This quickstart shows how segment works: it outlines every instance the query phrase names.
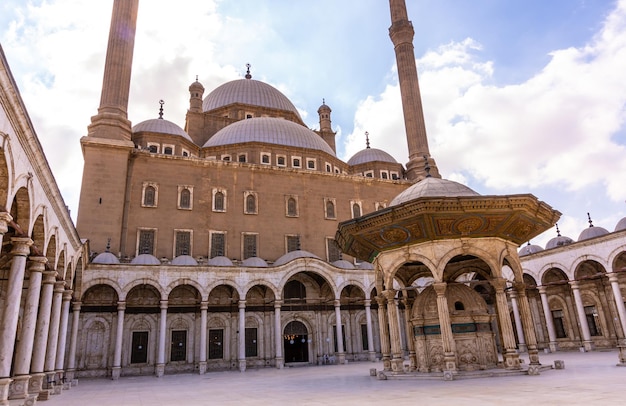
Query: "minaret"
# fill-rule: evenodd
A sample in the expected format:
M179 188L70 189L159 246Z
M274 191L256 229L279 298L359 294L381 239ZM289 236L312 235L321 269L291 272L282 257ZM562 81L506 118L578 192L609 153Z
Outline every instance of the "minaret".
M320 129L318 133L327 144L336 152L336 144L335 139L336 133L332 131L331 120L331 114L332 110L329 106L325 104L325 99L317 111L319 116L319 121Z
M91 251L104 252L109 238L111 242L111 251L115 254L121 254L124 250L121 244L125 206L128 167L134 145L131 139L131 123L128 119L127 114L136 22L138 10L138 0L114 0L105 65L100 104L97 115L92 117L87 136L81 139L84 162L84 167L77 222L77 229L82 238L89 238Z
M409 160L406 173L409 180L418 181L428 176L424 163L426 158L430 171L430 176L437 178L441 177L434 160L430 155L425 125L413 46L414 30L412 24L408 19L405 0L390 0L390 6L392 26L388 30L395 49L397 66L403 109L405 125L409 154Z

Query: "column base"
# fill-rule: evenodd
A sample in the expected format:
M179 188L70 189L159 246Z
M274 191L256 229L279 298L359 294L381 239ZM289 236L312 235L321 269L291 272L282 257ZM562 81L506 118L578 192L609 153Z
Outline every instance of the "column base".
M616 366L622 366L626 367L626 343L622 342L618 344L618 356L619 362Z
M66 371L66 375L65 376L67 381L73 381L75 377L75 370L74 369Z
M239 360L238 363L238 368L240 372L244 372L246 369L246 363L245 359L243 360Z
M284 367L284 359L281 357L277 357L275 360L275 365L277 369L283 369Z
M594 346L592 341L584 341L583 343L583 347L585 351L585 352L592 351L594 350Z
M28 391L29 394L33 394L38 395L43 389L43 383L45 379L45 374L43 373L39 373L31 375L29 382Z
M30 377L30 375L22 375L13 377L13 381L10 383L9 390L9 399L25 399L28 393L28 388Z
M445 371L448 371L452 373L456 373L457 371L456 359L456 355L453 351L449 353L444 353L444 365Z
M200 375L204 375L206 373L207 367L207 362L205 361L201 361L200 363L199 361L198 367L199 373Z
M516 350L512 349L510 349L505 351L503 355L504 361L504 365L505 369L512 370L514 370L521 369L519 357L519 355Z
M531 365L541 365L539 359L539 353L537 349L535 348L530 348L528 349L529 363Z
M0 380L0 405L9 405L8 398L10 385L13 379L9 378L3 378L1 379Z
M549 342L549 346L550 352L557 352L558 350L558 346L557 342Z
M409 355L409 371L413 372L417 370L417 357L415 352L410 352Z
M375 362L376 360L376 353L374 351L370 351L368 354L368 360L372 362Z
M391 368L392 372L397 373L401 373L404 371L403 360L400 358L395 358L391 360Z
M391 361L389 356L387 355L383 355L383 370L386 371L391 371Z
M165 365L166 364L157 364L155 368L155 373L156 377L161 377L164 375Z
M341 364L345 364L346 362L346 356L345 352L341 352L343 353L338 353L338 363Z
M540 365L529 365L528 370L528 375L535 376L540 375Z
M112 370L112 374L111 376L112 380L117 380L120 378L121 374L121 367L113 367Z
M44 390L45 389L53 389L55 385L56 376L56 372L45 372Z

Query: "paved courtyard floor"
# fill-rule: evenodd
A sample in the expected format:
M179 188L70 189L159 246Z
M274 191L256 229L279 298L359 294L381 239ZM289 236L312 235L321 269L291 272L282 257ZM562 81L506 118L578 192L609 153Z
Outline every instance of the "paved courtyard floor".
M346 365L317 366L277 369L257 369L244 372L211 372L201 376L189 374L139 377L123 377L118 381L103 379L81 379L76 387L39 404L47 406L92 406L249 405L423 405L523 405L527 406L548 405L624 405L626 401L626 367L617 367L618 356L616 350L586 353L560 352L552 354L540 354L541 364L549 364L558 359L565 361L565 369L544 371L540 376L525 376L469 379L452 381L426 380L403 380L381 381L369 376L369 368L383 368L381 363L350 363Z

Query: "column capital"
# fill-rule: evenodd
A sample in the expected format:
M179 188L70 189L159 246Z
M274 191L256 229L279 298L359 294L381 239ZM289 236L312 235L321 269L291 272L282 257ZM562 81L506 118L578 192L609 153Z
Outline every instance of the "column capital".
M54 293L60 293L62 294L65 290L65 281L61 280L57 280L54 284Z
M579 290L580 286L579 287L579 282L575 280L571 280L573 281L568 281L568 283L573 290Z
M274 304L274 308L276 309L280 309L283 303L283 301L281 300L275 300Z
M0 234L3 235L8 231L8 223L10 223L13 219L9 212L0 212Z
M208 308L209 302L207 301L202 301L200 304L200 309L203 310L208 310Z
M10 253L14 256L20 256L27 257L30 253L30 247L33 243L32 239L25 237L12 237L11 239L12 249Z
M161 300L160 303L160 309L163 310L167 310L168 308L168 301L166 300Z
M616 282L618 282L618 275L616 273L612 272L606 274L608 278L611 283Z
M395 300L396 293L397 291L393 289L387 289L382 292L383 296L387 299L387 301Z
M545 295L547 292L547 286L543 285L539 286L537 286L538 290L540 294Z
M445 282L435 282L437 283L433 283L432 285L438 297L439 296L444 296L447 288L447 283Z
M508 291L509 295L512 301L513 300L517 300L518 294L518 292L514 289L512 289Z
M340 307L341 302L339 302L341 301L337 299L333 301L335 308Z
M364 306L367 307L371 307L371 301L372 303L371 299L365 299L364 302Z
M117 310L120 311L124 311L126 308L126 302L124 301L118 301L117 306Z
M44 279L43 280L43 284L55 284L56 282L57 271L44 271L43 274Z
M507 282L505 278L499 277L495 277L497 278L494 278L489 281L490 283L498 293L504 292L505 287Z
M48 259L46 257L42 256L29 256L28 261L28 268L29 272L43 272L45 269L46 264L48 263Z
M72 303L72 308L74 312L80 311L81 309L82 302L80 301L76 301Z
M246 307L246 300L239 300L238 303L238 308L241 309L245 309Z
M63 301L70 301L72 298L73 291L69 289L66 289L63 293Z

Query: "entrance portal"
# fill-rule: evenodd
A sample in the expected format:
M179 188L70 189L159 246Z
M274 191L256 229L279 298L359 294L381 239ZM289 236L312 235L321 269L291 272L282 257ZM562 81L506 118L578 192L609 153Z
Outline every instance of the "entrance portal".
M308 333L306 327L302 322L297 321L293 321L288 323L284 330L284 358L286 363L295 362L309 362L308 345Z

